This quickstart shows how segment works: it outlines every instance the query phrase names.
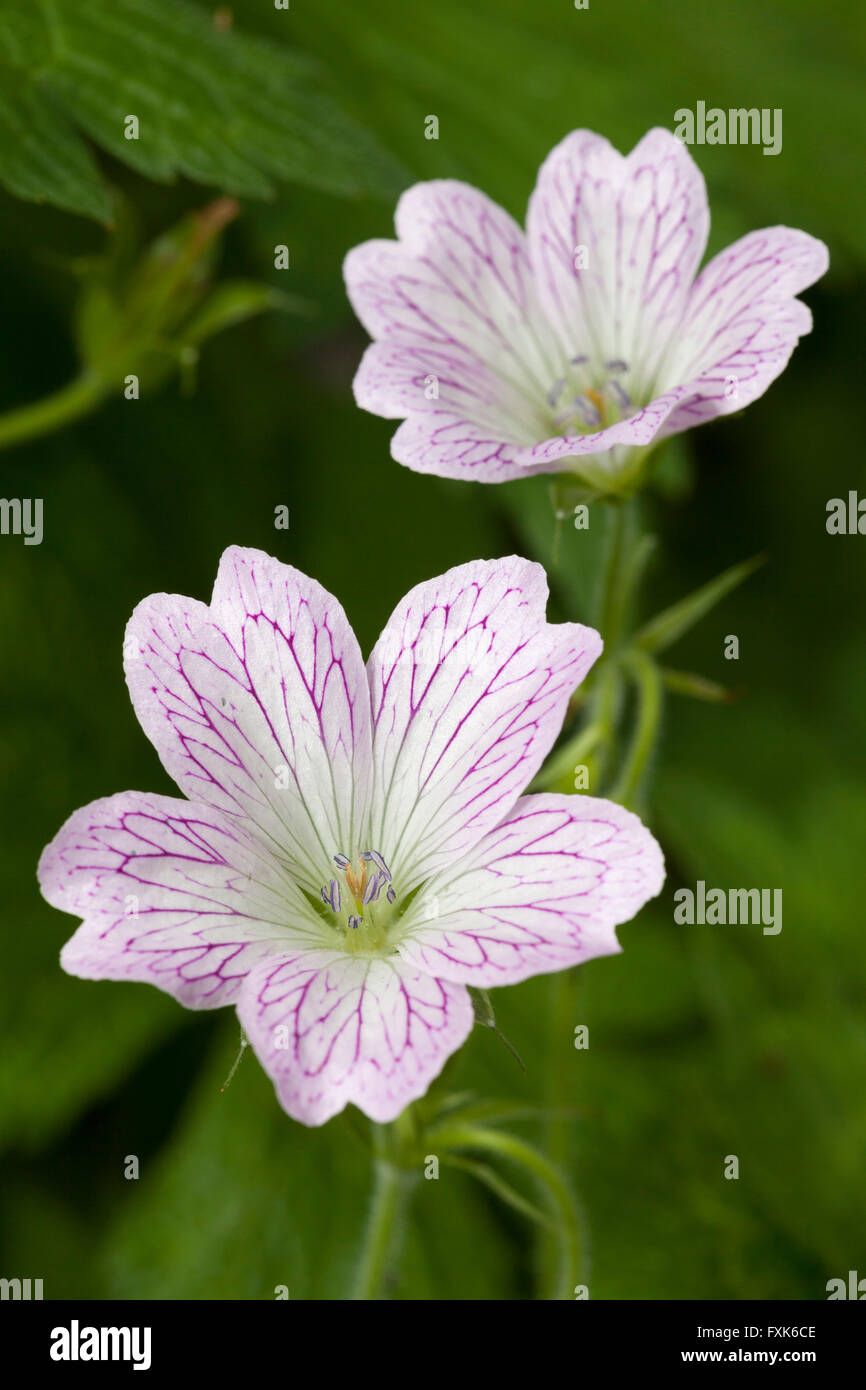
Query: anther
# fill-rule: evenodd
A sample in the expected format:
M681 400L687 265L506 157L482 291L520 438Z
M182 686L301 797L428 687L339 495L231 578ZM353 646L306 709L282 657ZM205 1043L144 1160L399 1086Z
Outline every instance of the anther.
M365 889L363 897L363 904L366 905L377 900L383 884L384 880L383 876L377 873L372 876Z
M573 403L581 417L583 423L589 427L598 427L601 423L601 415L598 409L586 395L580 395L575 397Z
M557 402L566 383L564 377L560 377L547 392L547 401L551 408L555 408Z
M625 410L631 408L632 403L629 395L617 380L611 379L607 384L607 388L616 398L621 410Z
M368 862L373 862L379 872L386 880L390 882L392 877L391 873L381 854L374 850L362 852L361 858Z

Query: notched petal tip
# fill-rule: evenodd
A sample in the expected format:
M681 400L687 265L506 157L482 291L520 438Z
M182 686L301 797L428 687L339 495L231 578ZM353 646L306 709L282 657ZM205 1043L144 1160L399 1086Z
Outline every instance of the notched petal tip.
M377 1123L388 1123L428 1090L450 1055L460 1047L471 1032L474 1018L467 989L436 980L397 961L370 961L320 952L264 965L248 978L238 1003L239 1019L260 1061L274 1083L279 1102L291 1117L310 1127L319 1127L352 1103Z

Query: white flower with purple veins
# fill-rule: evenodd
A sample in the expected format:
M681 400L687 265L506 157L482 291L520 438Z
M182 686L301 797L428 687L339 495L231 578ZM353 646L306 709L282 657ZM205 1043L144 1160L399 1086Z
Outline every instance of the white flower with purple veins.
M610 802L581 795L521 795L559 733L570 696L602 649L594 629L545 622L546 582L541 566L516 557L466 564L412 589L393 614L366 665L340 604L312 579L258 551L231 548L223 555L210 606L183 596L156 594L138 606L126 632L127 679L136 714L186 800L129 791L91 804L73 815L41 857L41 889L52 904L84 919L60 957L68 973L86 978L149 981L194 1010L233 1005L287 1112L308 1125L322 1124L351 1101L378 1122L389 1121L425 1090L473 1027L473 1007L467 986L498 987L619 950L614 930L660 890L664 874L660 847L635 815Z
M376 415L404 420L392 438L392 457L414 470L467 480L498 482L538 472L575 472L602 490L636 477L650 447L663 438L742 407L760 396L784 368L799 338L811 329L810 311L794 296L824 274L829 260L825 245L802 232L778 226L744 236L697 273L708 240L709 214L704 179L685 146L665 129L652 129L625 158L598 134L578 129L554 148L542 166L529 205L526 232L485 194L459 181L418 183L401 197L396 214L397 241L375 240L357 246L345 259L345 279L352 306L372 338L354 381L356 402Z

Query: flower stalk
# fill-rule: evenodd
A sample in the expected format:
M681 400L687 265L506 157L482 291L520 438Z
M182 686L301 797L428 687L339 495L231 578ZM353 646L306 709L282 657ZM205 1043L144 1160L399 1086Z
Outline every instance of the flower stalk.
M660 728L663 683L660 670L656 662L644 652L636 648L630 651L624 659L624 664L633 677L637 695L637 715L631 745L618 780L611 794L613 800L633 810L639 798L646 771L654 753Z
M305 308L301 303L264 284L242 281L212 283L216 252L225 229L239 211L236 200L224 197L188 216L136 256L130 256L125 211L118 207L118 227L104 254L85 264L76 313L80 364L77 376L67 385L41 399L0 414L0 449L18 445L71 425L127 389L139 390L139 381L150 392L160 387L173 370L180 371L182 386L189 386L202 344L221 330L271 308Z
M630 636L626 635L635 593L655 545L654 537L639 533L636 502L606 504L610 533L594 618L606 645L594 673L586 723L547 762L535 782L536 788L573 789L597 794L602 789L613 801L629 809L643 809L648 776L658 745L665 688L697 699L720 701L730 697L720 686L699 676L669 671L660 666L655 655L676 642L763 563L763 556L735 565L650 620ZM573 969L553 975L550 984L547 1070L549 1117L546 1129L547 1154L569 1188L575 1126L565 1117L573 1100L573 1077L563 1061L578 1017L579 971ZM541 1230L538 1257L543 1289L557 1288L560 1251L549 1230ZM620 727L627 686L634 690L634 719L630 733ZM617 765L619 743L625 737L625 758L611 787L605 781L609 767ZM582 789L575 775L583 764L588 775Z
M411 1198L417 1179L417 1172L407 1166L412 1130L411 1110L407 1110L388 1126L375 1126L374 1185L366 1229L360 1254L352 1296L353 1301L375 1301L387 1298L406 1227Z

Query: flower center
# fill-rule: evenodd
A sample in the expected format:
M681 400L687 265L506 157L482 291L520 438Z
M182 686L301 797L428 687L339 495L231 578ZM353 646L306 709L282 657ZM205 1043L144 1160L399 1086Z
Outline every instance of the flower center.
M364 850L354 863L345 853L334 854L333 861L338 875L321 887L321 897L332 918L334 929L341 934L343 948L357 954L383 950L387 943L387 933L396 897L389 868L381 854L374 850Z
M633 415L635 407L621 379L628 371L628 364L619 358L605 362L600 370L593 370L589 357L582 355L571 358L564 374L557 379L547 392L547 403L552 413L553 426L558 435L571 436L595 432Z

